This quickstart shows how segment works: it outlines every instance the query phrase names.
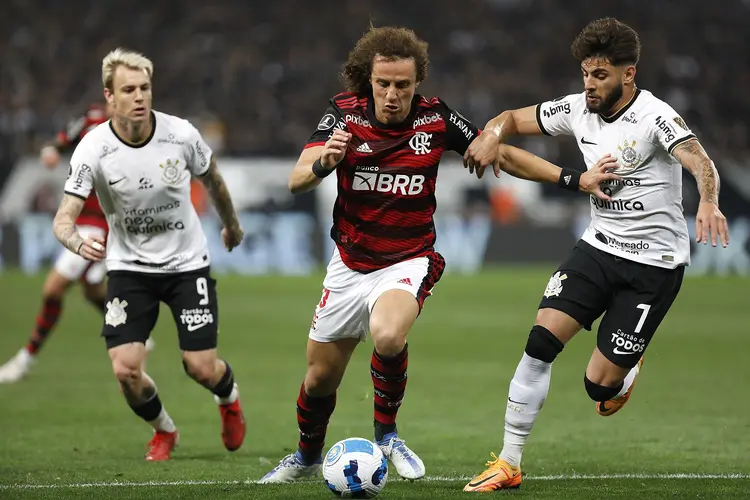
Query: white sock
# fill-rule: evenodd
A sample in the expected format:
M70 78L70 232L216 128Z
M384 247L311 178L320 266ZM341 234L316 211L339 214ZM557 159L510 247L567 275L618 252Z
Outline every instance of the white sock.
M215 395L215 400L218 404L223 406L231 404L235 402L238 398L239 392L238 394L238 389L235 383L229 396L225 398L221 398Z
M504 442L500 457L511 465L518 467L521 462L522 452L535 420L541 409L547 396L550 384L552 364L531 357L524 353L510 384L505 420Z
M639 370L639 368L636 364L636 367L632 368L625 378L623 382L623 386L619 393L612 399L623 396L629 389L632 385Z

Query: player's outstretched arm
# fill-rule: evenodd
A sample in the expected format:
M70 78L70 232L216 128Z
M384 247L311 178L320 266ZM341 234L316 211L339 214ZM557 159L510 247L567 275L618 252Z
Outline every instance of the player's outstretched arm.
M464 154L464 167L469 169L470 174L476 171L478 179L483 176L485 168L489 166L496 166L498 150L497 145L506 141L509 137L517 135L538 135L542 133L536 118L536 105L523 108L505 111L489 121L478 137L474 139ZM496 173L500 172L495 168Z
M336 166L344 157L352 134L343 130L337 129L333 133L324 146L315 146L304 149L289 177L288 186L293 194L304 193L318 186L325 177L332 173Z
M690 139L677 146L672 153L682 166L692 174L696 180L700 197L698 212L696 218L696 242L706 244L709 240L709 234L713 246L717 246L717 236L724 248L729 244L729 232L726 219L719 208L718 198L720 186L720 179L715 165L697 139Z
M620 179L613 171L619 167L614 156L608 155L599 160L596 165L585 173L571 169L564 169L541 158L529 152L509 145L501 144L498 148L497 161L494 167L496 176L499 177L501 170L521 179L558 184L560 187L574 191L581 191L605 200L611 199L601 190L600 186L604 181Z
M222 232L222 237L225 247L230 251L241 243L244 235L239 222L229 191L213 157L212 156L208 171L200 178L207 190L214 206L222 222L223 227Z
M95 236L85 239L80 234L75 224L75 220L80 214L84 205L84 200L78 197L65 193L55 216L53 223L53 231L57 239L69 250L84 257L88 260L99 261L105 257L104 250L105 250L103 238Z

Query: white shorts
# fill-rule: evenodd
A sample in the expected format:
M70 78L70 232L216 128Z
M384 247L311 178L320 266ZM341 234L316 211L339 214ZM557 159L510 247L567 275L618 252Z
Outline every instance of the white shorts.
M76 254L67 249L64 249L55 261L54 268L57 272L70 281L74 283L83 278L88 284L98 284L103 282L107 272L105 262L91 262ZM107 232L104 229L93 226L80 226L78 229L80 234L85 238L93 235L105 237Z
M369 333L369 322L370 314L378 298L386 291L397 289L409 292L418 300L420 312L424 301L430 295L434 286L440 278L446 262L436 251L427 256L406 260L382 269L365 274L352 270L343 263L339 252L336 248L327 268L321 300L316 307L309 335L310 339L320 342L330 342L346 338L354 338L364 341Z

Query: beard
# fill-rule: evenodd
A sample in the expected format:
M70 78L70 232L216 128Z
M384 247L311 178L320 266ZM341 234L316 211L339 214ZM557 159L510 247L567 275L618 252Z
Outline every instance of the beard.
M601 98L600 103L596 106L592 106L587 100L587 108L590 113L599 114L605 117L611 115L612 110L617 102L623 97L623 85L617 85L609 94Z

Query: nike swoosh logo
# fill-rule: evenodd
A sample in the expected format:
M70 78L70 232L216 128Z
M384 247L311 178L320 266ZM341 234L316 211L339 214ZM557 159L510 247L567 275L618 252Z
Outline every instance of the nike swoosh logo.
M600 402L599 404L599 408L600 412L606 412L611 410L605 406L604 402Z
M613 353L621 355L630 355L635 354L635 352L623 351L616 347L613 349Z
M508 401L515 404L523 405L527 405L529 403L524 403L515 401L508 397Z
M188 331L192 332L201 328L207 325L209 323L200 323L198 324L191 324L187 325L187 327Z
M497 476L499 474L494 474L490 476L483 479L483 480L475 482L476 483L469 483L469 486L472 487L480 486L481 485L493 478Z
M118 183L125 179L127 177L124 177L114 181L109 181L108 183L110 186Z
M584 139L586 138L582 137L580 142L583 144L593 145L597 145L597 143L591 142Z

